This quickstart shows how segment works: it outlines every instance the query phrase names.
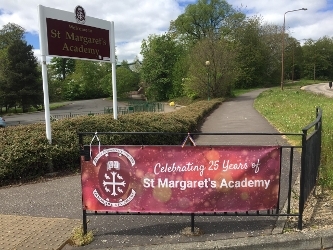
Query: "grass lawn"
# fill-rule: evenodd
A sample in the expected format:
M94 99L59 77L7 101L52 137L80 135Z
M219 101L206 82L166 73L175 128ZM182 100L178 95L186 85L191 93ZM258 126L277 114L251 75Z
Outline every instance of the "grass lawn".
M260 94L256 100L254 106L271 124L281 132L286 133L302 133L302 128L303 128L314 120L316 115L316 107L320 107L323 112L323 121L322 142L320 178L319 183L324 187L333 190L333 114L332 109L333 99L320 94L311 93L300 89L301 86L308 85L309 81L300 81L296 83L288 83L284 85L284 90L282 91L280 87L272 88ZM301 142L292 137L288 137L288 140L293 144L301 145ZM313 85L313 80L309 82Z

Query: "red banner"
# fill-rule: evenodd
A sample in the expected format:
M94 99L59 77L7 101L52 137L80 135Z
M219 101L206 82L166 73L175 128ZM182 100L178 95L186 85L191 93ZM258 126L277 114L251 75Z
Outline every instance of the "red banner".
M163 213L228 212L274 209L278 202L280 173L280 148L276 146L188 146L184 147L175 146L91 146L91 161L86 161L81 157L81 168L83 206L86 210L124 212L159 212Z

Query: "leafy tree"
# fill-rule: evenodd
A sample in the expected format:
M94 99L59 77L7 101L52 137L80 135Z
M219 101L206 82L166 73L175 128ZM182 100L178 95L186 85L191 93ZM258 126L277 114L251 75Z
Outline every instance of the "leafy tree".
M122 61L120 66L124 68L130 69L129 64L127 60L124 60Z
M214 36L219 37L220 31L225 26L230 25L228 18L233 16L237 13L227 1L223 0L198 0L197 4L189 4L186 8L184 13L178 16L176 20L171 22L170 27L170 32L176 34L193 43L197 41L208 37L209 36ZM242 14L238 17L244 18Z
M37 106L43 104L43 96L41 78L40 72L38 70L38 62L32 50L32 46L21 40L15 40L7 47L6 68L2 70L2 74L5 79L1 87L2 90L5 94L5 98L7 103L12 106L16 104L22 106L23 112L26 112L30 106Z
M4 89L8 88L9 84L7 80L5 72L8 67L8 47L14 43L14 42L22 40L24 35L25 31L21 26L11 23L6 24L8 25L4 25L0 31L0 80L0 90L1 106L5 106L7 109L16 105L15 95L14 91L12 94L4 91Z
M119 97L125 97L129 91L133 91L138 89L140 78L139 79L139 74L130 70L128 64L124 66L118 67L116 73L117 93Z
M303 57L303 52L299 41L292 37L288 37L286 40L286 43L284 55L284 70L285 74L284 79L289 79L294 80L299 79L301 78L301 74Z
M184 86L184 84L187 77L190 65L188 52L185 50L183 50L180 55L179 58L174 65L172 71L172 92L169 97L171 99L176 97L180 97L186 95L184 91L185 84ZM188 96L191 97L191 95Z
M65 97L70 100L79 99L89 99L107 97L107 89L103 89L102 80L105 76L105 72L103 70L102 63L82 60L78 60L76 63L74 73L73 73L67 77L66 84Z
M55 79L59 80L64 81L68 75L74 72L75 68L75 59L57 57L53 57L50 62L49 67L52 73L52 75Z
M15 41L19 40L23 40L24 35L25 31L22 27L16 24L12 23L7 23L9 24L4 25L0 31L0 49L2 49L6 48L10 45Z
M303 67L304 77L312 79L322 79L324 80L333 78L333 72L332 74L333 69L332 65L333 55L333 42L332 38L324 37L317 40L317 41L310 39L307 40L302 47L304 55Z
M271 50L273 43L271 42L266 42L268 34L264 32L263 26L261 24L262 21L260 17L251 17L244 20L242 24L235 33L236 37L235 38L236 47L235 48L237 52L237 68L239 72L238 77L236 81L236 86L239 88L248 88L260 86L263 86L270 77L267 73L270 66L272 66L271 57L272 50ZM275 71L272 69L269 71Z
M188 96L192 97L208 97L213 98L218 97L222 97L230 95L237 73L235 69L235 61L236 53L231 49L232 45L229 41L223 40L213 40L207 38L197 43L190 54L190 62L189 77L185 79L185 91Z
M0 109L2 112L2 107L6 107L6 111L8 111L8 108L11 106L15 106L15 100L7 95L6 96L5 87L7 83L6 80L6 76L5 71L7 71L8 65L8 58L7 49L3 49L1 50L0 51L0 103L1 109Z
M141 53L144 59L143 59L141 71L142 77L146 85L146 94L149 100L157 100L155 101L168 100L172 96L173 90L173 84L172 80L173 76L173 67L180 57L183 49L181 45L168 34L165 34L160 36L154 35L150 35L147 40L143 40L141 47Z
M75 68L75 60L73 59L57 57L53 57L50 62L51 63L47 65L48 69L48 83L49 95L50 101L58 101L63 100L66 86L66 80L67 76L74 72Z

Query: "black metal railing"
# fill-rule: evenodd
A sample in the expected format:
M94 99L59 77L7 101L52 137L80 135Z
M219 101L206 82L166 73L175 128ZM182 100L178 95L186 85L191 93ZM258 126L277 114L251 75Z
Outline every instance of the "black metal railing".
M311 123L302 129L303 133L302 140L302 146L301 167L300 190L299 211L300 217L299 215L298 228L302 230L302 217L306 202L317 183L317 179L319 172L321 149L321 144L322 122L322 110L317 107L316 110L316 119ZM313 130L309 135L309 132L311 129Z
M134 214L139 215L184 215L191 216L191 229L194 229L194 216L209 216L213 215L218 216L281 216L285 217L293 216L298 217L298 228L302 230L302 221L305 204L316 184L319 171L321 148L322 114L322 109L316 108L316 120L303 129L303 133L191 133L192 137L201 136L281 136L300 136L302 139L302 145L295 146L285 145L279 145L281 149L281 165L281 169L284 173L280 175L280 181L279 200L276 209L271 210L235 212L209 213L192 213L188 214L184 213L129 213L96 212L98 211L88 212L83 208L83 225L84 233L87 233L87 215L94 215ZM158 136L160 142L166 143L169 136L174 142L176 138L185 138L189 133L183 133L149 132L98 132L98 135L104 136L109 139L114 136L116 137L123 136L137 137L134 144L140 145L144 145L147 138L151 139ZM78 132L81 155L89 158L88 146L84 146L86 141L84 137L96 135L97 132ZM300 184L299 189L292 198L292 193L296 178L300 173ZM299 207L298 212L291 208L291 204L296 198ZM300 168L294 160L301 158ZM302 151L300 156L297 149L301 149ZM309 134L310 129L313 133Z

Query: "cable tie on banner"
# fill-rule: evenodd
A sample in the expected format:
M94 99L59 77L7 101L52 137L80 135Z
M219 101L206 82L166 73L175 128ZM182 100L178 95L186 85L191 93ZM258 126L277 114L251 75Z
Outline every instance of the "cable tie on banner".
M190 133L188 133L188 134L183 142L182 147L184 147L188 139L190 139L191 143L192 141L193 146L196 146L196 144L192 137L191 138Z
M100 153L100 142L99 138L97 134L98 134L97 131L96 131L90 143L90 157L92 157L92 148L91 150L92 144L95 139L96 138L98 142L98 149Z

